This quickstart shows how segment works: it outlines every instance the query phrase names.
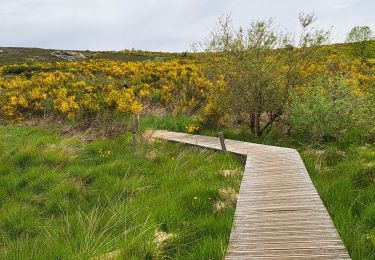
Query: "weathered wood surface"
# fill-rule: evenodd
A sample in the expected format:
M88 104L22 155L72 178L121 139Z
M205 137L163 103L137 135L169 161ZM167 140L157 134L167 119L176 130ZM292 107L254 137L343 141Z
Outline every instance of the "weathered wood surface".
M294 149L256 144L226 139L225 144L227 151L246 156L246 163L243 177L238 197L233 226L225 259L350 259L335 227L311 180L299 153ZM218 150L222 149L219 138L158 130L154 132L153 136L169 140Z

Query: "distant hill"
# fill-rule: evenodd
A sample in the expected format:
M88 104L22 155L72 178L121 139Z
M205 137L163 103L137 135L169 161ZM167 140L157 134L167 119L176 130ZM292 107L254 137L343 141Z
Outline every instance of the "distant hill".
M98 59L102 58L106 59L124 61L162 61L174 59L182 59L189 58L189 54L185 53L150 52L146 51L125 50L123 51L72 51L77 53L82 54L88 58L85 59ZM60 52L61 50L50 49L34 48L5 47L4 47L0 47L0 65L13 64L18 63L41 62L51 62L64 61L64 59L53 55L54 52ZM62 50L65 52L70 52L68 51Z
M196 58L196 54L184 52L185 53L156 52L136 50L110 51L80 51L33 48L9 47L0 47L0 65L14 64L36 62L48 62L67 61L59 55L53 55L57 53L76 53L80 60L91 59L107 59L128 62L157 61L164 61L176 59L192 59ZM351 43L337 43L336 44L324 45L321 50L331 54L340 53L347 53L350 51ZM373 45L373 52L372 59L375 55L375 41L372 41ZM84 56L87 58L80 58Z

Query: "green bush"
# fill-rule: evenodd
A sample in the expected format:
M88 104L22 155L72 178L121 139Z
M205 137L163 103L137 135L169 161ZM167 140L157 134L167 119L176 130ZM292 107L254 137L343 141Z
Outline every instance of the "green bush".
M371 103L370 99L356 90L354 85L349 84L343 77L336 77L327 79L320 80L309 86L306 86L292 91L290 101L287 108L287 116L286 120L292 132L302 135L306 138L321 141L336 139L342 136L348 131L355 129L362 129L363 134L367 130L374 128L374 123L371 119Z
M56 68L52 66L48 68L42 68L41 66L33 65L28 65L24 64L22 65L16 65L5 67L4 71L3 69L3 74L6 75L14 75L25 74L29 74L33 72L45 72L52 71L56 70Z

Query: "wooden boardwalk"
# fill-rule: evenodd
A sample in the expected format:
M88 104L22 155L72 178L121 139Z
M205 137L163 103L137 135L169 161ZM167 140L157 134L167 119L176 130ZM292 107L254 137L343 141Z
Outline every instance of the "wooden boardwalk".
M238 197L233 226L230 237L229 245L225 259L350 259L348 254L332 222L330 217L313 184L298 152L294 149L277 147L232 140L225 140L227 151L246 156L246 165ZM174 141L214 149L221 150L219 138L213 137L201 136L159 130L154 132L152 136Z

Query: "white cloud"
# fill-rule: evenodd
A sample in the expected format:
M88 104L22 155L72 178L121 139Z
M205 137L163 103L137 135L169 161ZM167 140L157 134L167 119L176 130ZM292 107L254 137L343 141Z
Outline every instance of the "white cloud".
M221 14L231 13L235 23L245 25L251 20L272 17L282 26L292 31L298 30L298 23L297 18L300 11L310 12L315 11L319 19L317 24L326 29L333 27L334 31L333 36L335 41L343 41L346 33L352 26L365 24L375 28L375 20L373 14L375 10L375 3L371 0L261 0L155 0L8 0L0 0L0 46L27 46L51 48L106 50L130 48L169 51L187 51L191 43L203 39Z

